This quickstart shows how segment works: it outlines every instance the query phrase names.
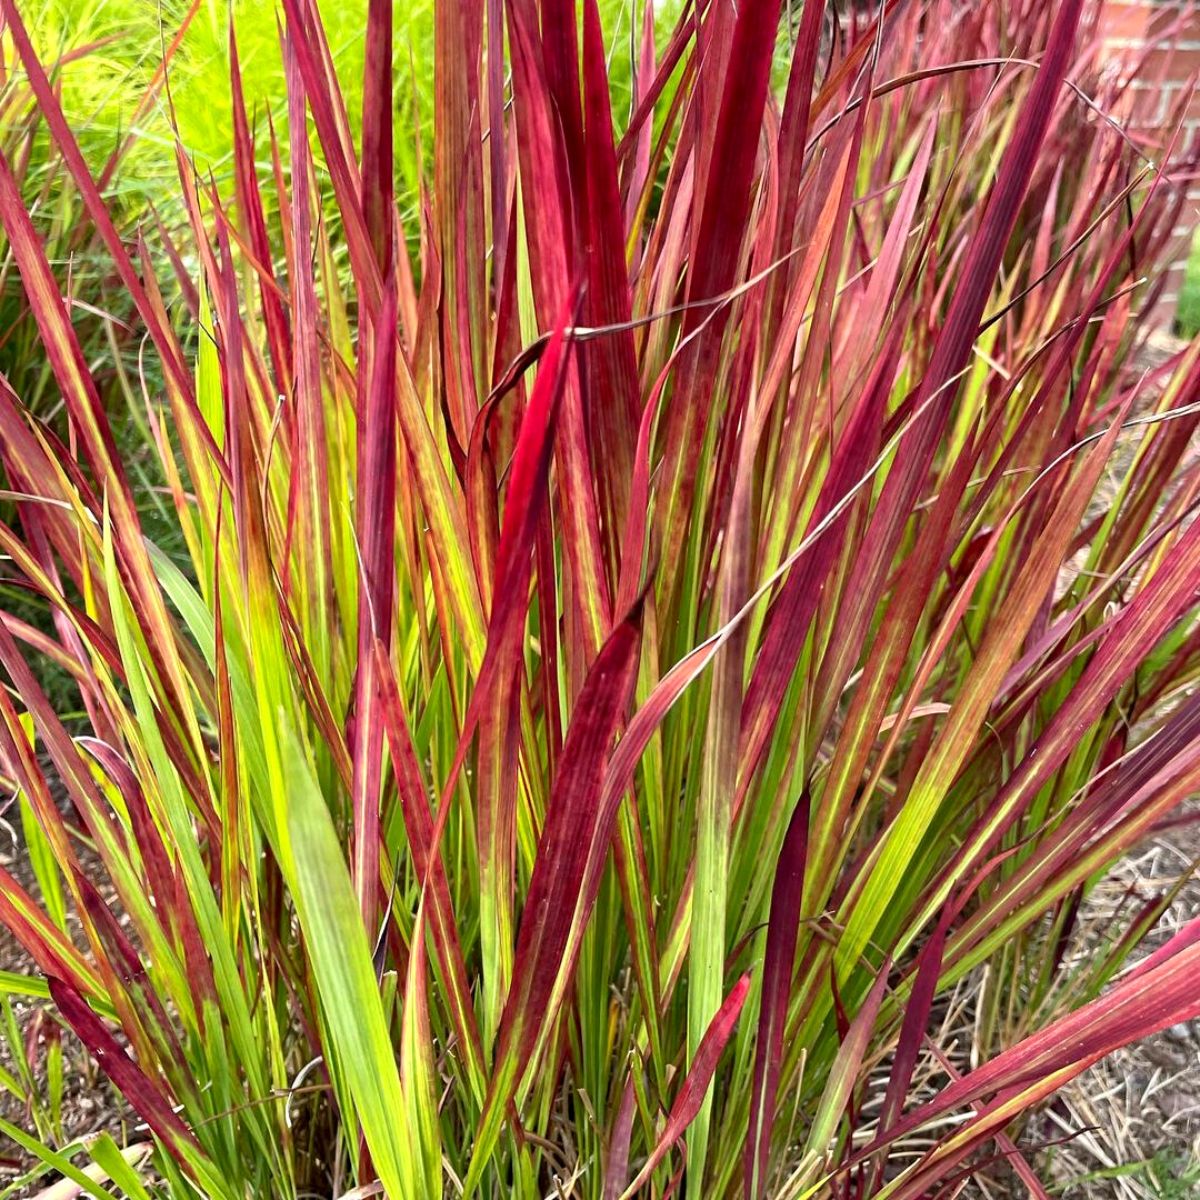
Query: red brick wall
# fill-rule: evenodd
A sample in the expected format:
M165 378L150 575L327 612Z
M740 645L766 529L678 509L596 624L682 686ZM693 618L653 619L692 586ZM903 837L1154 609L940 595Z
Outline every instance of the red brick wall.
M1200 75L1200 7L1192 0L1101 0L1100 28L1106 38L1107 69L1131 74L1129 124L1153 146L1163 147L1173 130L1173 117L1193 79ZM1174 315L1195 230L1200 222L1200 180L1191 187L1168 257L1170 265L1155 317L1168 328ZM1200 126L1200 89L1184 114L1184 127L1190 132Z

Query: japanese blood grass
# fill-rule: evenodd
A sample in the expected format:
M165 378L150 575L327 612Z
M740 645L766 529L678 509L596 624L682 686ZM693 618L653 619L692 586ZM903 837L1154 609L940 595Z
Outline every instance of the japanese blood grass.
M1078 904L1110 863L1149 835L1197 789L1200 761L1196 424L1200 343L1142 372L1139 313L1183 199L1175 178L1110 121L1120 85L1101 79L1082 2L907 0L821 47L823 5L804 4L778 95L779 1L692 4L668 36L640 9L632 111L612 111L607 46L595 2L437 3L432 153L419 221L400 221L394 201L393 113L393 5L369 4L361 138L350 125L313 0L284 0L281 36L289 143L259 162L234 62L232 180L198 178L179 154L188 236L128 252L87 169L13 0L0 0L24 72L162 375L145 408L190 559L186 572L145 536L95 383L7 158L0 160L0 214L71 425L63 442L0 385L0 451L19 514L0 531L8 572L55 613L52 638L0 619L0 753L35 844L33 885L0 871L0 914L48 982L5 975L4 988L47 997L144 1121L151 1157L11 1136L96 1196L687 1197L926 1196L953 1189L996 1145L1035 1194L1043 1194L1009 1127L1113 1047L1199 1014L1200 923L1126 968L1170 897L1143 897L1082 968L1065 968ZM941 996L981 972L976 1065L949 1063L941 1091L915 1086ZM41 655L69 665L92 729L68 732L38 685Z
M48 259L56 266L63 303L71 305L71 320L110 420L127 472L137 485L136 499L146 529L162 547L178 548L178 521L156 487L163 482L145 423L145 408L139 385L140 335L130 318L133 307L111 271L107 254L86 217L78 190L65 179L60 156L24 72L11 68L17 53L6 23L0 18L0 60L9 65L0 78L0 145ZM22 406L46 421L63 440L70 438L58 388L8 237L0 229L0 373L21 398ZM68 91L114 49L115 39L102 22L79 21L68 31L48 28L55 23L47 20L39 31L42 44L54 51L46 57L46 68L57 94ZM194 0L172 36L164 39L158 67L148 69L145 87L126 96L134 124L161 99L166 72L188 32L199 4ZM130 153L140 144L137 134L125 128L93 144L91 162L108 193L127 177ZM52 642L41 646L49 655L38 673L61 716L70 713L77 700L69 663L56 662ZM51 631L53 623L45 605L19 586L2 586L6 614L29 625L30 636ZM111 206L114 222L128 237L135 237L145 204L134 206L123 187ZM11 524L16 513L7 489L0 487L0 518Z

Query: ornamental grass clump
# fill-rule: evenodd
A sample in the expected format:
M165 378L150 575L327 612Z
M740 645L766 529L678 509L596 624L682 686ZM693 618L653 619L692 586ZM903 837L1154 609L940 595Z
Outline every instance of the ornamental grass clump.
M1198 402L1200 342L1149 368L1138 356L1157 263L1180 214L1191 148L1141 143L1118 122L1126 84L1104 72L1083 0L902 0L830 27L816 0L785 23L779 0L689 2L670 25L648 3L616 30L594 0L437 0L431 146L415 211L396 206L393 150L425 135L391 121L404 9L370 0L360 129L351 127L314 0L283 0L279 33L286 92L271 120L247 108L231 29L232 139L225 174L198 173L179 151L180 224L118 234L13 0L0 0L14 55L135 315L141 400L183 550L147 537L105 408L8 158L0 158L0 216L67 418L54 427L0 380L4 577L42 605L42 625L0 616L0 757L28 843L31 879L0 868L0 914L34 966L0 976L3 992L39 1003L94 1056L139 1122L127 1139L61 1143L4 1125L41 1180L59 1172L100 1198L431 1197L947 1197L978 1166L1002 1157L1033 1195L1044 1195L1023 1116L1111 1049L1200 1014L1200 921L1127 965L1172 896L1138 896L1090 955L1070 955L1081 905L1109 865L1171 819L1200 783ZM972 1055L938 1043L936 1013L972 980ZM87 722L63 722L38 683L47 662L70 675ZM633 100L614 113L608 63L623 56Z

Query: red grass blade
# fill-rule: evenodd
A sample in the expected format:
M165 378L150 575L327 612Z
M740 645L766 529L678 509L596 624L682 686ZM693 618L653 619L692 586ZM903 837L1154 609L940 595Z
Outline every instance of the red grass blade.
M378 908L382 755L385 732L377 711L376 659L372 651L375 643L390 644L393 621L395 567L396 445L394 390L396 363L396 297L390 278L377 319L373 322L369 374L360 403L357 452L356 523L360 569L358 617L358 665L353 755L354 769L353 794L354 829L352 874L368 934L374 933Z
M91 1010L73 986L52 976L49 981L51 993L61 1013L116 1086L159 1139L186 1165L189 1160L188 1150L198 1151L199 1147L191 1133L175 1114L168 1100L113 1037Z
M763 1194L766 1185L771 1135L776 1106L776 1099L801 910L808 837L809 798L806 793L797 800L776 865L772 891L765 960L762 969L762 995L757 1036L749 1123L745 1154L745 1197L754 1200Z
M644 1186L667 1153L679 1140L701 1109L724 1048L732 1034L749 990L750 978L748 972L739 979L713 1018L693 1058L692 1065L677 1094L663 1130L654 1149L634 1180L622 1194L622 1200L632 1197Z
M468 1195L476 1185L492 1153L502 1117L514 1095L520 1096L539 1061L573 976L582 936L598 890L600 869L607 857L617 810L602 805L604 774L612 742L624 720L632 694L641 642L637 610L614 629L589 672L564 743L518 934L512 984L501 1020L495 1068L466 1183Z

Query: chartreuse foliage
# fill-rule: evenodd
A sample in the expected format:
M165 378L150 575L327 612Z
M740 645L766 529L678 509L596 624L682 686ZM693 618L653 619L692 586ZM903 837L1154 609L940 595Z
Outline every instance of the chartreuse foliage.
M2 987L40 1001L89 1048L139 1118L144 1146L54 1145L9 1128L22 1147L96 1196L667 1197L937 1196L997 1147L1038 1188L1007 1130L1030 1108L1112 1048L1199 1013L1200 924L1124 968L1170 897L1148 898L1083 962L1066 954L1091 884L1195 792L1200 776L1197 427L1200 343L1150 372L1138 368L1139 312L1181 201L1172 178L1105 117L1120 97L1097 73L1083 0L900 0L831 34L815 0L784 26L780 0L694 0L668 25L646 2L615 39L593 0L436 2L431 100L420 130L394 121L402 12L369 2L359 122L350 116L315 0L282 0L278 116L256 126L231 28L229 172L214 177L178 154L183 227L121 236L29 35L25 5L0 0L14 59L130 310L144 368L139 393L187 563L148 538L61 280L23 203L18 162L0 158L0 218L68 423L63 437L0 382L5 574L45 606L44 629L0 613L0 763L19 799L36 879L0 872L0 915L37 967ZM977 1065L914 1086L946 991L978 977ZM44 660L70 673L88 729L63 725L38 683ZM410 154L430 128L417 208L396 205L397 147ZM615 103L610 70L633 78L631 102Z

